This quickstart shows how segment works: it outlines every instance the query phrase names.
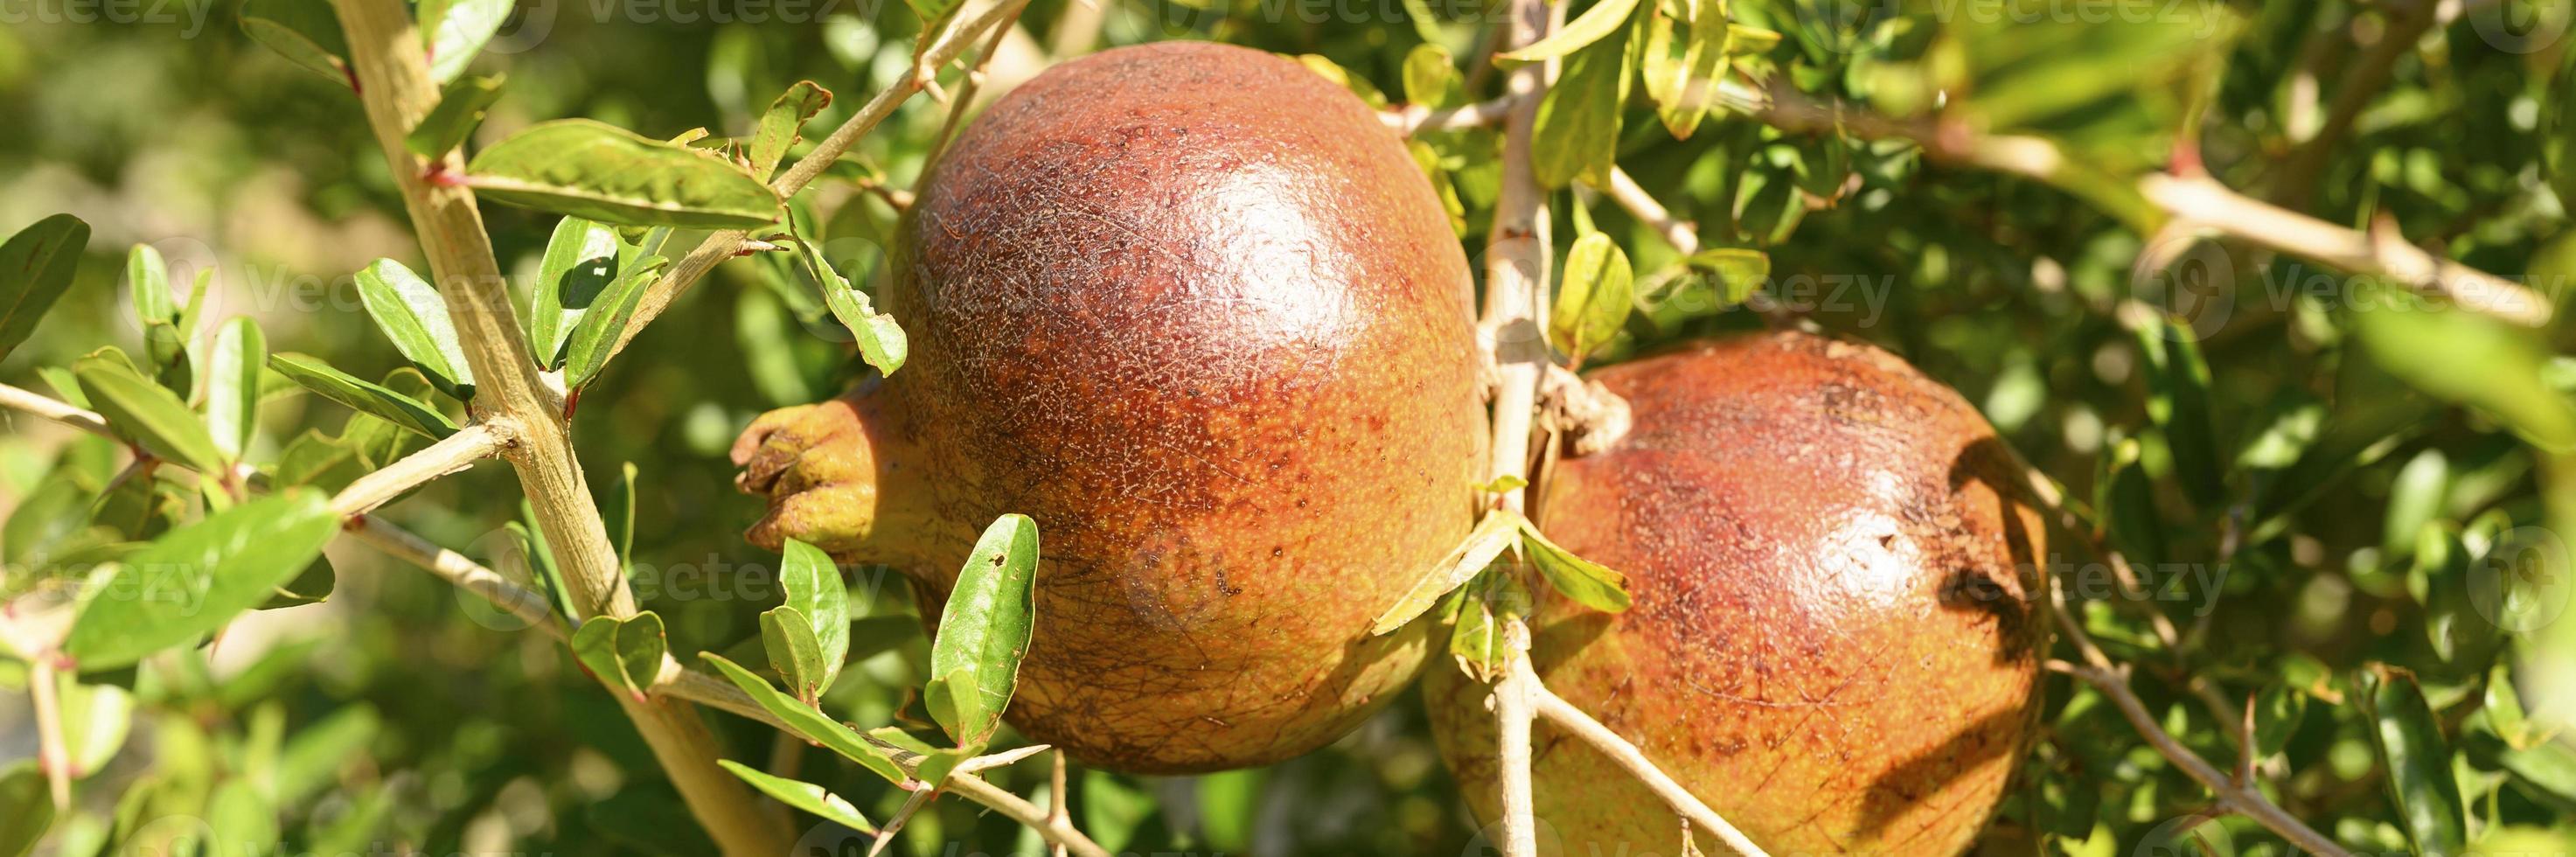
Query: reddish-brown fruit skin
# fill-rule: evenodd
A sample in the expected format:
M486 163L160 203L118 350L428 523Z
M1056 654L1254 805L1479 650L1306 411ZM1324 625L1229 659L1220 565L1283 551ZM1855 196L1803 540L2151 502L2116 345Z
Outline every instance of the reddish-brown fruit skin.
M1428 648L1421 628L1372 638L1369 624L1469 529L1481 423L1468 267L1434 193L1401 144L1357 98L1286 58L1206 43L1165 43L1109 51L1055 67L999 101L960 136L909 214L884 303L911 335L911 361L889 380L832 402L765 416L736 447L746 489L772 497L772 512L750 534L765 546L798 536L845 558L907 568L935 608L981 527L1006 511L1032 515L1042 530L1036 637L1007 717L1034 740L1063 747L1084 763L1134 772L1191 772L1267 763L1307 751L1343 734L1414 678Z
M1631 405L1635 427L1606 452L1562 460L1547 476L1540 523L1563 547L1627 573L1634 606L1620 616L1590 611L1551 593L1537 598L1532 663L1550 689L1621 734L1770 853L1954 854L1968 847L1996 804L2033 734L2039 658L2045 647L2042 519L2028 503L2012 459L1977 412L1958 396L1881 349L1803 334L1775 333L1708 343L1592 374ZM1534 734L1535 807L1545 854L1675 854L1680 848L1677 814L1604 756L1543 723ZM1495 818L1494 729L1485 687L1446 667L1434 670L1426 691L1440 745L1480 817Z

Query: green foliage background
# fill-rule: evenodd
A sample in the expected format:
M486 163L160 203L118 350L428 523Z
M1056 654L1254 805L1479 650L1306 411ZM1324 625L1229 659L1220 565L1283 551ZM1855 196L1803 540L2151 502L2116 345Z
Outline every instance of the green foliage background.
M1722 109L1682 141L1659 125L1644 87L1579 106L1620 167L1715 246L1762 251L1784 314L1887 346L1962 391L2167 596L2115 609L2116 594L2077 588L2084 619L2170 733L2223 768L2237 759L2230 729L2189 687L2255 706L2265 787L2286 809L2356 850L2440 853L2474 840L2565 854L2576 809L2576 750L2548 724L2576 722L2576 620L2506 629L2471 596L2526 548L2544 551L2529 595L2565 607L2574 494L2566 324L2535 334L2435 304L2385 309L2386 285L2231 243L2171 234L2130 185L2144 171L2196 165L2255 196L2281 192L2320 114L2359 85L2351 128L2317 148L2314 182L2283 204L2350 227L2380 219L2435 253L2563 297L2576 268L2567 197L2569 12L2564 3L2489 2L2424 27L2375 82L2348 77L2414 3L2113 3L2133 16L1978 16L1978 5L1736 0L1733 20L1785 36L1739 64L1816 99L2054 142L2067 164L2034 177L1927 158L1910 142L1782 132ZM337 583L326 603L254 614L213 645L82 681L126 688L133 714L90 720L110 749L47 848L149 840L163 817L204 818L226 833L274 825L291 849L702 854L706 846L613 701L555 642L514 630L434 578L375 554L333 552ZM349 275L380 255L422 266L383 161L345 84L297 68L241 35L231 2L167 22L12 21L1 36L0 230L69 210L96 228L78 283L0 371L0 382L47 391L35 373L110 343L141 353L120 275L126 246L153 242L179 267L216 265L217 311L257 317L275 350L314 353L369 379L405 365L366 318ZM859 370L826 316L784 304L754 259L728 264L661 320L583 396L575 434L596 487L633 461L640 473L634 559L641 597L668 621L674 651L753 651L778 560L740 541L759 504L732 491L726 445L757 412L827 397ZM846 2L759 22L692 20L754 9L741 3L534 2L477 66L509 78L476 147L545 118L592 117L663 139L697 126L740 135L774 94L809 77L840 95L812 127L828 127L907 69L916 19L903 5ZM1327 751L1266 769L1194 778L1075 777L1076 822L1111 848L1278 854L1461 853L1475 835L1410 697ZM2045 737L1984 847L1994 853L2119 854L2181 835L2213 798L2149 748L2103 697L2052 675ZM1401 4L1112 2L1100 45L1199 37L1324 58L1387 103L1408 101L1406 57L1428 42L1466 59L1454 104L1490 97L1499 75L1476 71L1495 11L1462 2L1422 22ZM1692 336L1761 327L1738 267L1709 275L1607 197L1588 190L1553 195L1560 255L1587 228L1607 233L1634 263L1640 306L1594 364ZM115 447L13 414L0 444L0 508L11 509L5 597L57 577L22 520L86 506L122 466ZM851 722L929 724L918 698L930 652L899 578L865 573L854 583L858 655L825 706ZM808 196L833 238L877 235L891 213L856 184L908 185L945 112L914 98ZM391 509L407 528L482 559L518 512L510 474L489 465L433 485ZM1467 251L1481 254L1500 167L1492 131L1425 135L1460 204ZM896 846L913 854L1037 852L1034 836L961 800L941 800ZM486 219L504 269L532 272L554 217L488 205ZM348 412L315 397L271 399L254 461L310 428L339 432ZM882 820L903 796L809 749L802 770ZM2279 840L2231 816L2197 832L2207 850L2283 854ZM2410 671L2427 704L2362 706L2373 663ZM733 759L768 760L775 742L757 723L714 717ZM0 751L33 756L26 708L2 702ZM1041 46L1068 7L1037 0L1025 20ZM2160 645L2135 605L2162 612L2183 632L2178 650ZM995 775L1023 794L1045 789L1041 763ZM0 687L24 701L25 664L0 658ZM2383 728L2438 735L2433 745L2388 749ZM2464 825L2409 824L2442 801ZM2060 557L2084 581L2089 555Z

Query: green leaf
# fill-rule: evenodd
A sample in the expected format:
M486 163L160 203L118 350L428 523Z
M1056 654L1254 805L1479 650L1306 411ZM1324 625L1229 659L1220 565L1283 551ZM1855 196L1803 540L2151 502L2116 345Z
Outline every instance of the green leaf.
M749 146L749 167L753 175L766 181L773 177L779 162L798 139L802 126L830 104L833 97L831 92L810 80L800 80L772 102L761 117Z
M524 520L504 523L504 528L513 540L512 546L518 551L516 560L524 565L527 576L547 598L557 616L567 619L580 615L570 589L561 574L542 531L533 526L533 512L523 500L522 507Z
M121 750L130 729L135 704L133 695L113 684L81 684L73 675L57 672L59 713L65 749L74 777L85 777L99 772Z
M1515 575L1504 573L1484 573L1472 580L1462 591L1464 598L1449 641L1449 650L1462 671L1481 682L1490 682L1501 675L1509 652L1502 630L1504 617L1528 615L1531 607L1530 594Z
M1463 83L1450 52L1435 42L1414 46L1406 55L1402 68L1404 90L1408 104L1425 108L1436 109L1456 106L1465 102Z
M2565 52L2548 90L2551 95L2543 100L2540 140L2544 176L2558 198L2562 211L2576 211L2576 51Z
M603 615L585 619L572 635L570 646L577 660L600 681L640 702L647 698L667 650L662 622L657 614L647 611L625 620Z
M1561 281L1549 323L1550 340L1578 366L1591 351L1618 335L1634 305L1634 275L1626 254L1607 234L1595 232L1580 237L1568 251Z
M38 321L70 286L90 234L87 223L68 214L56 214L33 223L12 236L0 249L0 360L5 357L32 334Z
M117 566L84 601L63 648L85 671L121 667L162 649L185 644L226 624L237 614L262 602L272 591L309 565L340 530L341 521L318 491L296 490L253 500L170 531Z
M1495 60L1503 62L1532 62L1568 56L1595 45L1628 25L1640 0L1602 0L1586 10L1559 30L1536 42L1516 50L1497 54Z
M985 530L957 577L946 604L932 646L930 667L935 689L944 681L955 704L948 708L952 717L941 723L961 747L981 747L989 738L1014 693L1020 663L1027 651L1034 624L1034 578L1040 555L1039 533L1035 522L1022 514L1004 514Z
M2366 301L2349 314L2355 332L2375 362L2409 385L2437 397L2492 413L2532 445L2556 452L2576 451L2576 406L2541 379L2549 351L2537 332L2482 315L2440 306L2394 285L2378 284L2359 289L2355 300ZM2435 353L2442 359L2425 359Z
M795 606L780 606L760 614L761 640L770 665L789 689L800 700L811 706L829 686L828 673L833 671L826 663L811 623Z
M623 129L590 120L572 119L540 123L485 149L472 160L466 181L485 197L502 203L586 218L607 224L712 229L746 229L777 224L780 218L781 200L766 184L736 164L713 154L646 138Z
M361 301L377 325L403 356L427 375L445 393L461 401L472 400L475 382L438 289L398 262L380 258L354 276Z
M2386 773L2386 788L2392 804L2399 809L2400 822L2419 856L2459 854L2467 841L2467 815L2441 723L2412 675L2376 666L2354 673L2357 696L2375 750Z
M877 831L869 820L851 803L818 785L771 775L730 760L718 760L718 764L758 790L786 804L860 833L874 835Z
M514 0L425 0L420 5L419 29L425 34L433 81L443 85L458 78L482 49L506 22L515 5Z
M205 473L221 473L225 461L205 423L174 393L141 377L120 352L104 349L79 359L74 365L74 373L93 404L117 434L158 457L178 462Z
M1675 139L1686 139L1695 131L1714 99L1715 89L1729 55L1728 43L1729 25L1725 18L1723 3L1712 0L1681 0L1682 16L1667 15L1660 4L1650 3L1647 34L1641 57L1643 79L1648 97L1656 106L1658 118Z
M1565 60L1558 81L1546 91L1537 110L1531 144L1532 171L1543 187L1555 190L1578 178L1597 186L1607 186L1616 154L1623 106L1637 53L1631 49L1630 38L1622 27L1636 0L1604 0L1558 36L1571 35L1577 25L1614 6L1620 12L1607 37L1594 36Z
M343 83L353 81L346 59L349 53L344 36L336 16L326 0L244 0L239 13L241 27L245 34L296 64Z
M763 708L783 721L791 732L812 743L831 749L893 783L901 784L910 778L882 747L866 739L843 724L790 696L780 693L776 688L744 668L714 653L702 652L700 657L715 667Z
M575 217L559 219L546 247L531 299L529 328L531 345L543 369L561 368L572 331L601 294L617 282L626 248L614 227Z
M1582 605L1605 612L1624 612L1631 604L1624 574L1576 556L1553 543L1532 523L1524 519L1520 523L1523 548L1541 573L1558 592Z
M2195 331L2171 315L2159 312L2134 331L2134 338L2146 358L2146 412L2165 438L2175 476L2195 504L2205 509L2225 503L2224 458L2218 449L2210 406L2210 371L2199 350Z
M210 347L204 411L212 442L228 464L240 462L256 436L261 380L267 357L264 335L253 319L244 315L230 319L217 332Z
M1425 570L1425 574L1399 599L1376 619L1372 627L1372 635L1383 635L1402 628L1427 611L1445 595L1465 584L1516 543L1523 518L1519 513L1506 509L1496 509L1486 513L1463 540L1439 561Z
M876 312L869 297L832 267L804 223L798 222L799 257L820 289L831 312L853 334L863 360L882 375L890 377L908 358L908 337L891 315Z
M457 426L444 415L423 401L339 371L316 357L290 352L270 355L269 366L292 379L305 388L333 401L434 439L443 439L457 430Z
M407 150L426 158L439 159L464 143L502 93L503 77L496 75L459 78L445 87L436 106L405 136Z
M784 594L785 606L795 608L806 622L817 645L822 669L817 675L819 686L828 687L843 664L849 650L851 618L847 588L838 568L823 550L804 542L790 538L785 544L779 578Z
M962 0L906 0L907 4L921 20L920 32L926 34L940 33L947 22L963 5ZM924 38L915 50L927 50L931 43L930 39Z
M246 778L235 777L226 780L216 787L208 801L207 816L213 835L212 847L203 852L209 857L265 857L276 853L281 834L276 810L253 782Z
M175 325L180 313L170 292L165 260L151 245L137 243L130 249L127 262L127 284L131 295L133 312L138 326Z
M601 293L591 308L583 312L566 342L565 379L568 389L583 390L596 378L610 358L620 336L629 323L649 286L659 277L666 260L654 255L626 266L617 280Z
M27 757L0 770L0 857L23 857L31 852L52 825L55 817L55 807L49 795L49 786L35 759Z

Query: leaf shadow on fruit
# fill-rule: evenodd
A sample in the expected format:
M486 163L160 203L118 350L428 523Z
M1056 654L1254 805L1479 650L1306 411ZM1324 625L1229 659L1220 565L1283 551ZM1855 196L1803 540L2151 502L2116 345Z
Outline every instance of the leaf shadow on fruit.
M2003 537L2017 587L2009 587L1974 557L1961 556L1941 582L1938 600L1944 609L1981 611L1995 619L1999 639L2006 641L1992 652L1996 664L2022 664L2038 656L2042 645L2012 645L2041 634L2034 605L2045 603L2042 556L2021 515L2008 511L2000 517ZM1983 484L2002 503L2036 509L2023 482L2018 477L2017 459L1998 437L1985 436L1969 444L1954 456L1948 479L1951 502L1970 484Z
M1887 825L1950 787L1955 780L2020 749L2018 739L2028 715L2027 707L1993 711L1951 735L1930 750L1891 768L1871 783L1863 802L1865 808L1854 834L1864 839L1875 839ZM1905 853L1904 842L1886 842L1888 853Z

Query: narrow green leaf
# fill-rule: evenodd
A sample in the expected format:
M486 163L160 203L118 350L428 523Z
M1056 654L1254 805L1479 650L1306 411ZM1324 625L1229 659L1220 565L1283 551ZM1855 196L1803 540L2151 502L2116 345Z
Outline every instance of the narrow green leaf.
M960 671L970 671L973 684L951 688L954 693L976 690L982 697L957 709L975 715L971 721L942 723L961 746L980 746L988 739L1015 691L1018 669L1028 647L1034 624L1034 579L1040 555L1039 533L1035 522L1024 515L1005 514L987 527L957 577L946 604L931 649L931 675L955 679Z
M646 290L660 275L665 260L657 256L641 260L623 270L619 278L600 295L591 310L583 312L566 343L565 379L568 389L583 390L604 369L618 338L629 323Z
M734 163L716 155L650 139L599 122L571 118L538 124L485 149L472 160L467 181L485 197L502 203L576 216L609 224L714 229L774 226L782 216L780 199L765 183Z
M1508 651L1502 631L1503 617L1526 616L1531 608L1530 594L1515 575L1504 573L1484 573L1473 579L1462 591L1465 596L1460 612L1452 628L1449 649L1462 671L1481 682L1490 682L1502 674Z
M22 857L31 853L50 828L56 816L46 779L34 758L25 758L0 770L0 857Z
M906 0L907 4L921 20L920 33L940 33L947 22L963 5L962 0ZM924 39L915 51L926 50L930 44L930 40Z
M836 319L852 332L863 361L885 376L891 376L908 359L908 337L891 315L876 312L869 297L838 272L823 255L809 224L800 219L792 222L797 231L800 259L824 296L826 304Z
M103 350L81 358L74 365L74 373L96 409L119 435L164 459L183 463L201 472L220 473L225 462L204 422L174 393L141 377L119 351Z
M298 65L344 83L351 80L346 59L349 53L344 36L336 16L326 0L244 0L239 12L240 26L247 35Z
M206 811L213 841L203 853L208 857L264 857L277 853L281 832L276 809L249 778L228 778L217 786L209 799Z
M2159 313L2138 328L2133 335L2146 359L2147 413L2165 438L2175 475L2195 504L2205 509L2225 503L2224 462L2220 455L2209 405L2211 377L2190 327L2169 315Z
M1687 267L1715 280L1715 286L1724 307L1737 305L1749 300L1770 275L1770 260L1763 251L1747 248L1718 247L1700 250L1683 260Z
M807 704L812 705L829 686L828 669L811 623L795 606L781 606L762 613L759 618L764 651L772 667L790 691Z
M876 834L876 829L862 813L849 802L818 785L771 775L730 760L718 760L718 764L758 790L788 805L863 834Z
M425 35L433 80L443 85L458 78L469 66L474 58L506 22L515 5L514 0L428 0L421 4L420 29Z
M779 162L798 139L802 126L830 104L833 97L831 92L810 80L800 80L772 102L760 119L748 149L749 165L753 175L766 181L773 177Z
M319 492L298 490L254 500L170 531L124 561L84 601L63 648L87 671L121 667L159 650L191 642L266 599L272 591L308 566L340 529L340 520Z
M1639 0L1602 0L1547 37L1517 50L1497 54L1495 60L1503 62L1532 62L1567 56L1600 42L1628 25Z
M70 673L57 673L59 710L65 749L74 777L86 777L99 772L122 748L130 729L135 704L133 695L113 684L82 684Z
M2439 720L2412 675L2375 666L2355 672L2354 684L2363 715L2369 722L2368 730L2386 775L2386 791L2399 812L2401 824L2418 855L2459 854L2467 842L2467 815L2448 745Z
M2362 304L2349 314L2355 332L2375 362L2406 383L2435 396L2492 413L2531 444L2557 452L2576 450L2576 404L2541 380L2550 351L2537 332L2471 312L2435 305L2395 285L2368 284L2355 294ZM2442 354L2444 359L2424 360L2426 354Z
M1467 583L1517 541L1522 519L1521 514L1505 509L1496 509L1485 514L1463 541L1427 571L1399 600L1376 619L1371 634L1382 635L1400 629L1427 611L1445 595Z
M1686 139L1695 131L1714 100L1715 88L1727 61L1729 27L1722 4L1711 0L1682 0L1683 16L1666 15L1660 5L1650 3L1646 43L1641 54L1642 74L1648 96L1655 105L1659 119L1675 139Z
M808 741L833 750L893 783L902 784L909 778L884 749L837 721L783 693L748 670L714 653L701 652L700 657L715 667L764 709L780 718L794 734Z
M2576 211L2576 51L2569 51L2563 56L2549 89L2553 96L2544 99L2539 136L2544 177L2558 198L2562 211Z
M960 747L981 749L983 741L974 737L972 730L998 716L998 712L992 710L980 690L975 667L967 666L933 677L924 688L923 702L933 718L957 740Z
M444 392L462 402L473 398L474 380L442 298L436 288L393 259L378 259L354 276L361 300L381 331L412 364L420 369Z
M503 77L497 75L459 78L445 87L438 103L405 137L406 149L425 158L439 158L463 144L483 119L491 105L501 96Z
M1590 39L1564 62L1559 79L1543 96L1535 118L1531 148L1533 174L1545 188L1556 189L1578 179L1597 186L1607 186L1616 153L1624 104L1636 54L1624 27L1614 25L1609 36ZM1623 25L1636 0L1604 0L1576 22L1616 6L1621 12L1616 24Z
M567 619L580 615L569 588L555 563L549 544L540 530L527 521L505 522L504 529L513 539L513 546L518 552L516 560L523 565L528 577L547 598L556 615ZM523 500L523 517L533 520L533 513Z
M1580 604L1604 612L1624 612L1631 604L1625 578L1621 573L1572 554L1549 540L1534 524L1524 519L1520 523L1523 547L1540 572L1557 591Z
M70 286L90 234L87 223L68 214L56 214L33 223L13 235L0 249L0 360L32 334L37 322Z
M175 325L180 313L170 291L165 260L155 247L138 243L130 249L127 261L127 279L134 315L138 326Z
M559 220L545 249L531 299L529 330L532 347L544 369L561 368L571 332L600 295L616 282L627 250L614 227L573 216Z
M1550 319L1550 337L1558 349L1565 352L1577 366L1590 352L1620 333L1634 305L1634 274L1626 254L1607 234L1595 232L1580 237L1569 250Z
M269 365L311 391L341 404L434 439L443 439L457 430L457 426L443 414L424 402L381 385L365 381L337 370L318 358L291 352L270 355Z
M794 608L807 623L816 644L821 670L815 674L819 686L828 687L843 664L849 650L851 617L847 590L838 568L823 550L804 542L790 538L785 544L779 577L786 606Z
M1407 53L1402 68L1404 91L1408 104L1429 109L1437 109L1456 106L1464 102L1463 83L1455 65L1454 59L1447 49L1436 43L1425 43L1414 47Z
M261 380L267 357L264 335L253 319L239 315L225 323L216 333L208 356L205 417L214 445L227 463L240 462L256 436Z

